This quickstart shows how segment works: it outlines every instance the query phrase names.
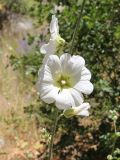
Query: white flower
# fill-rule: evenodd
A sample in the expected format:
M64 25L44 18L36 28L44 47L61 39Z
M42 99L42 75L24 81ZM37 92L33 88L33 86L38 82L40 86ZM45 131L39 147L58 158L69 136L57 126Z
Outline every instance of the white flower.
M82 103L80 106L74 107L67 109L65 109L63 113L66 118L68 118L72 117L76 115L87 116L89 116L89 111L88 110L90 107L89 103Z
M55 16L54 14L52 17L52 19L50 25L50 30L51 36L50 40L48 44L43 44L40 49L40 52L43 54L45 54L45 57L43 63L46 63L47 59L48 59L49 55L55 54L56 52L59 53L58 50L64 45L65 41L64 39L60 37L59 32L58 20Z
M47 63L44 66L39 72L38 91L40 92L40 96L43 101L49 104L55 102L55 105L60 109L64 109L72 107L78 106L83 103L84 100L83 97L82 93L86 94L90 94L93 90L93 86L91 82L90 81L91 77L91 73L90 72L85 66L85 60L80 56L70 56L72 55L65 53L67 54L63 54L60 58L56 55L53 55L49 56Z
M75 115L88 116L89 116L89 112L88 109L90 108L90 104L88 103L84 103L79 106L77 107L72 107L72 108L74 111Z

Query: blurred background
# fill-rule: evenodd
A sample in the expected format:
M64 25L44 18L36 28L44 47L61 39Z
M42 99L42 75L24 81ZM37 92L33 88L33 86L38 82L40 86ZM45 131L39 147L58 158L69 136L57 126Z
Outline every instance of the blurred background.
M54 106L52 107L43 103L40 99L36 89L36 84L38 76L38 71L41 65L43 58L40 52L40 47L43 43L47 43L50 37L49 28L49 24L54 13L59 18L60 34L67 42L64 51L68 53L71 40L74 30L77 18L81 8L82 0L0 0L0 160L47 160L48 146L50 137L51 127L53 123L54 115L56 110ZM90 116L86 118L80 117L76 117L69 119L62 118L59 123L54 144L54 156L53 160L106 160L108 155L112 155L112 160L120 160L120 85L120 0L86 0L85 9L84 7L81 23L80 23L75 41L74 49L75 53L84 57L86 61L86 66L91 70L92 76L92 82L94 85L94 91L89 97L85 96L85 100L91 103ZM111 110L115 112L117 119L111 118ZM117 130L118 134L115 133L115 124Z

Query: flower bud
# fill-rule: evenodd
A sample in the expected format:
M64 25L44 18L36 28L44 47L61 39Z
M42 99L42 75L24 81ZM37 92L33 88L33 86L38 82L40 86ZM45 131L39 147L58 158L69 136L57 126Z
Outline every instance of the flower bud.
M75 114L74 109L70 108L65 110L64 110L63 114L66 118L70 118L74 116L75 116Z
M60 45L60 46L65 44L65 40L60 36L58 35L56 38L57 44Z
M66 118L69 118L76 115L85 116L89 116L89 111L88 110L90 107L89 103L82 103L80 106L74 107L64 110L64 112L63 113Z
M112 160L113 159L112 155L108 155L107 158L107 160Z

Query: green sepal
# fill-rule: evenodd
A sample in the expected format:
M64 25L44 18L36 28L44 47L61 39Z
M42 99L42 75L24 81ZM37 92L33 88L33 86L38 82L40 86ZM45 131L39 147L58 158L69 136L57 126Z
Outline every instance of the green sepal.
M75 114L74 109L71 108L69 109L64 110L63 114L66 118L70 118L74 116Z

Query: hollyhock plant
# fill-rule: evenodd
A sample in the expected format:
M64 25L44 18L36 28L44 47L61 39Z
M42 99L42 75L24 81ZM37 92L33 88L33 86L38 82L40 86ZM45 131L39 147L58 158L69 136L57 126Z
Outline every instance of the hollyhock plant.
M40 52L43 54L45 54L45 57L43 61L44 64L47 60L50 54L51 55L57 53L59 54L59 50L60 52L63 47L65 43L65 40L62 38L61 37L59 33L58 19L57 19L55 15L53 15L52 18L50 25L50 30L51 36L48 44L43 44L40 49Z
M66 53L59 57L56 55L50 55L46 63L42 69L40 70L39 75L38 87L41 99L45 102L49 104L51 103L55 103L55 104L59 109L63 109L63 110L71 107L80 106L83 102L84 101L83 94L85 94L89 95L93 90L93 86L91 82L90 81L91 77L91 73L90 72L85 66L85 60L80 56L76 55L71 56L70 54Z
M48 160L52 160L53 154L52 155L53 145L53 141L58 121L63 115L67 118L69 118L77 115L84 116L89 116L89 112L88 110L90 107L89 103L84 103L84 99L83 94L84 94L88 95L92 93L93 89L93 85L90 81L91 77L91 73L86 67L84 58L78 55L72 55L74 47L74 42L77 31L85 3L85 0L83 0L81 8L80 16L78 18L71 42L70 52L71 54L67 53L63 53L63 47L65 43L65 40L60 36L59 32L58 19L53 14L52 19L50 25L50 30L51 36L48 44L45 44L41 46L40 51L42 54L46 54L43 60L43 64L39 71L38 78L38 92L39 90L41 100L48 104L54 103L58 109L63 110L62 114L59 115L59 111L58 110L55 114L55 118L54 125L51 136L49 147Z

